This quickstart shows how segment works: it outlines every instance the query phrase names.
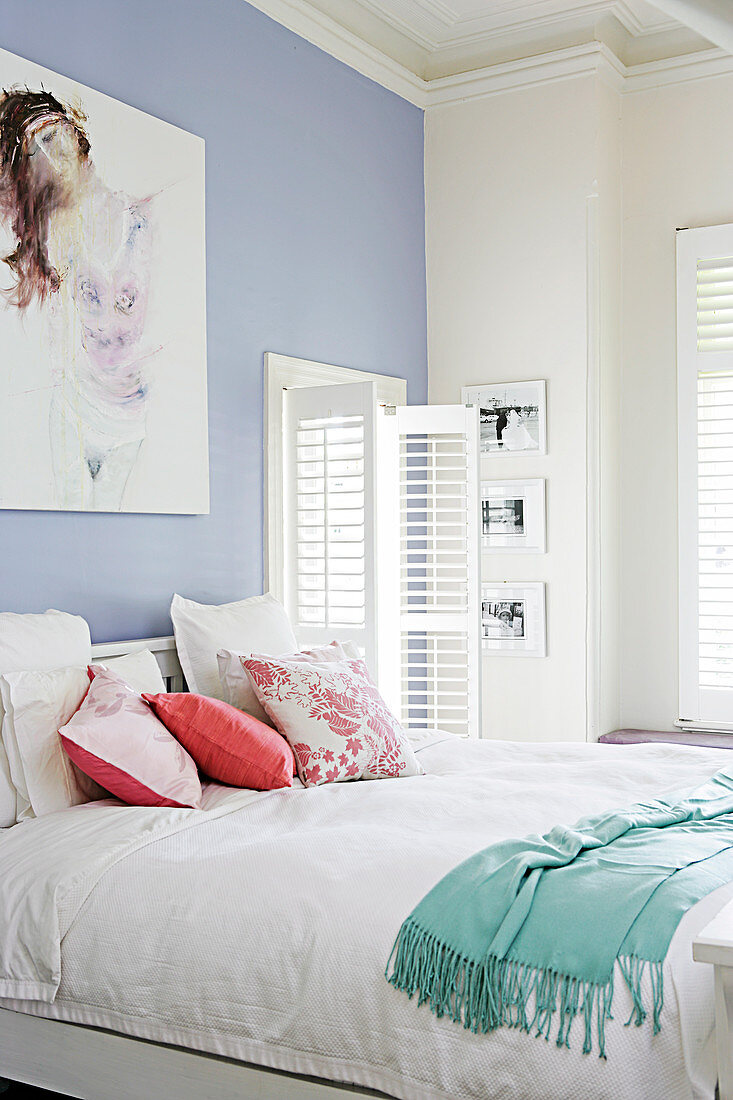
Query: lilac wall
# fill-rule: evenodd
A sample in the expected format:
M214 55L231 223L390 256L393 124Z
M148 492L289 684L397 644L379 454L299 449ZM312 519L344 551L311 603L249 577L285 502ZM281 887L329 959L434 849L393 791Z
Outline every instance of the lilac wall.
M262 591L262 363L265 350L407 377L410 402L427 399L422 113L285 30L240 0L94 0L2 0L0 46L202 136L206 140L209 424L211 465L211 514L207 518L0 511L0 610L37 611L53 606L84 614L96 641L170 633L168 606L173 590L207 602L221 602Z

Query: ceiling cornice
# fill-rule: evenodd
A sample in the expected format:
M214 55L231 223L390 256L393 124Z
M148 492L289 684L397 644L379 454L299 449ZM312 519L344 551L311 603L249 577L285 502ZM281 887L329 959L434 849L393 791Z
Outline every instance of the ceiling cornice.
M659 61L646 62L625 67L624 93L631 93L725 75L733 74L733 56L718 47Z
M679 22L661 13L651 20L645 22L626 0L586 0L582 3L575 3L571 9L549 7L540 0L492 12L488 11L457 19L446 6L433 0L390 0L389 4L381 0L359 0L360 5L419 46L432 52L469 44L473 46L498 36L504 37L528 29L549 28L581 20L592 20L608 14L615 17L628 33L636 37L642 37L679 28Z
M603 43L593 42L585 45L553 51L535 57L502 63L454 76L437 78L428 82L428 106L442 105L499 94L514 90L545 85L568 79L599 74L619 91L623 90L625 67Z
M646 24L639 19L637 13L623 0L617 0L612 13L628 32L638 37L649 35L671 30L677 27L678 23L674 19L663 17L660 12L660 18L651 25Z
M625 65L607 45L599 41L553 50L514 60L478 67L466 72L426 80L343 26L330 16L301 0L248 0L253 6L300 36L384 87L423 109L589 75L597 74L621 93L630 93L733 73L733 56L720 49L705 49L655 61Z

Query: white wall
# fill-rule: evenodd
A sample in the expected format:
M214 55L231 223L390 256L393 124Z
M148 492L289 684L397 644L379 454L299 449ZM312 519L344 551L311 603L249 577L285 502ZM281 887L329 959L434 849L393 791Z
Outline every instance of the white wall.
M587 635L588 657L590 665L588 737L594 740L603 733L618 728L620 721L620 506L619 479L620 419L620 370L622 350L622 230L623 226L622 131L622 97L600 82L598 99L599 117L597 158L599 203L598 234L598 291L596 307L588 312L598 317L598 338L588 357L592 360L596 348L598 382L594 392L589 393L589 436L590 474L597 465L597 476L588 485L589 500L597 505L596 523L589 524L588 545L594 559L593 568L595 591L590 594L590 610Z
M462 385L539 378L548 380L548 456L485 456L483 478L546 477L549 553L541 556L483 555L484 580L545 581L547 602L548 656L544 659L484 656L484 735L528 740L583 739L609 711L603 700L609 689L595 682L593 670L605 667L595 649L587 668L586 632L598 587L607 592L590 621L599 636L604 605L612 622L616 599L614 584L603 587L595 571L603 566L586 549L588 530L606 522L595 498L590 514L585 507L589 438L599 457L615 434L599 416L597 440L588 424L587 387L608 388L601 368L614 354L614 276L599 246L619 237L618 158L606 151L618 149L618 96L592 76L427 110L426 121L426 176L429 380L430 402L456 402ZM599 282L590 330L587 324L589 286ZM596 226L597 250L588 248L589 208ZM611 698L617 700L615 664L610 660ZM600 350L594 358L588 337Z
M733 76L723 76L623 97L623 173L624 195L623 281L623 347L620 482L621 530L621 722L630 727L669 729L677 716L677 598L675 256L675 228L733 222L733 143L729 138L733 105Z
M677 713L677 623L675 229L733 221L733 143L726 139L733 111L733 76L722 76L620 96L597 77L588 76L427 111L426 167L430 401L458 401L462 384L540 377L548 379L548 456L498 456L484 459L483 477L543 476L547 479L548 554L537 557L484 556L484 579L546 581L548 602L548 657L543 660L485 656L485 735L521 739L590 738L618 726L670 729Z

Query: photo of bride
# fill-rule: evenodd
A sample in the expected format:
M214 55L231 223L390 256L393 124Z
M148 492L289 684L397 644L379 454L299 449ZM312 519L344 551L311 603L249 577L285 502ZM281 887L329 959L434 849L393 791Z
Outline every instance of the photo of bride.
M480 410L480 441L482 453L523 452L546 453L546 417L545 382L541 380L465 387L461 390L463 403L479 405Z

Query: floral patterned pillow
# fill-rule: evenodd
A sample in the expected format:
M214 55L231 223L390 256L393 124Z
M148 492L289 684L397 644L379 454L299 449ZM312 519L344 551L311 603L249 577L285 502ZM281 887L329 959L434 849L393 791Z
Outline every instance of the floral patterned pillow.
M288 740L294 753L299 777L306 786L357 779L374 779L420 775L424 772L399 724L389 710L370 677L363 660L351 660L318 665L259 655L241 658L260 703L277 728Z

